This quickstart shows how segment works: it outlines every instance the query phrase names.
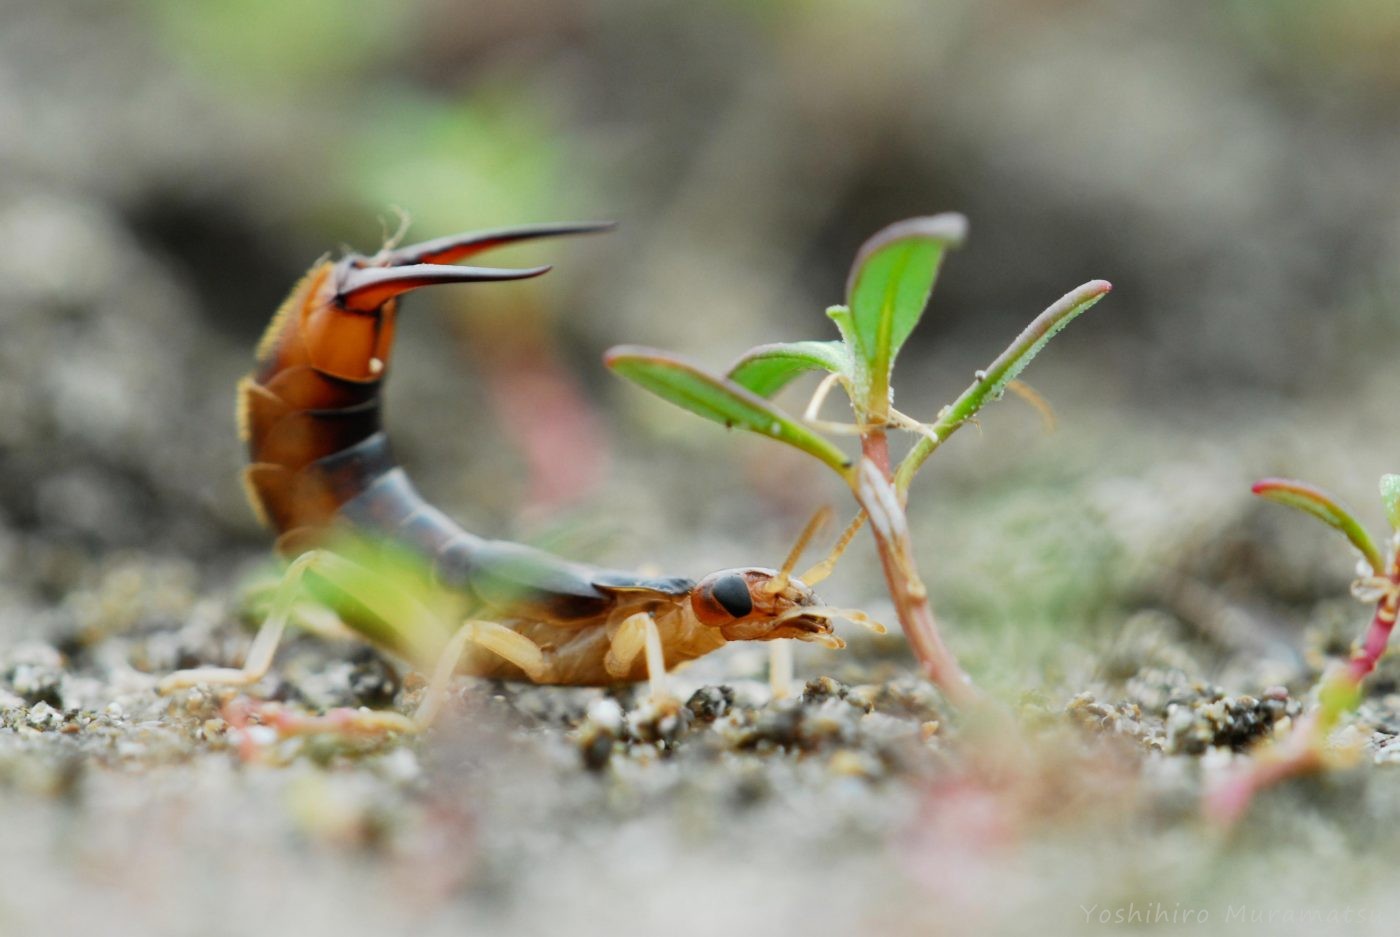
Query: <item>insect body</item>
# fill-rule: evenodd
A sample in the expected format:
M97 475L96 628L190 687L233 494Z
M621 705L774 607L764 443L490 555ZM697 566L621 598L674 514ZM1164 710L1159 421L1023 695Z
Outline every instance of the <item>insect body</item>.
M238 385L239 422L251 455L244 479L254 508L278 536L278 551L291 561L267 621L240 670L204 668L172 674L160 685L163 691L200 683L255 683L266 671L303 577L331 604L346 624L367 638L433 671L436 687L456 672L553 684L597 685L651 678L655 689L669 666L707 654L730 641L796 639L841 646L831 627L836 615L867 622L863 615L825 607L810 586L826 575L844 543L804 578L790 575L798 553L815 528L816 518L782 569L743 568L720 571L700 579L645 577L572 563L533 548L480 538L464 530L422 498L394 459L380 421L382 388L388 372L400 295L428 285L535 277L550 268L500 269L454 265L490 248L532 238L598 231L603 225L551 225L470 234L318 262L291 292L258 347L256 370ZM425 587L454 601L453 615L383 576L361 550L340 549L345 537L412 555L421 565Z

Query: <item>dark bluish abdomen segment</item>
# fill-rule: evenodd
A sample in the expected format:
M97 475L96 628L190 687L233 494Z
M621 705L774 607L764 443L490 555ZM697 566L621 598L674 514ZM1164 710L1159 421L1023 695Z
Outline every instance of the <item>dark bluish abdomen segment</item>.
M307 467L306 471L315 472L327 489L343 506L359 499L382 478L398 468L384 431L377 431L359 442L319 459ZM386 502L379 510L388 511Z
M485 540L469 533L423 499L403 470L395 464L382 431L347 450L315 463L331 488L348 496L337 513L364 533L390 540L421 555L441 585L466 595L488 615L561 622L594 620L609 613L620 596L645 590L675 597L685 596L695 583L684 578L647 578L612 570L602 570L565 560L540 550L510 542Z
M469 564L484 542L466 531L422 498L402 468L394 464L391 457L380 460L381 453L361 452L367 458L357 467L368 470L373 474L360 476L358 492L342 503L338 513L342 518L367 535L384 539L419 554L444 584L454 588L459 585L449 577L463 560ZM356 469L346 466L346 482ZM387 456L387 446L381 455Z

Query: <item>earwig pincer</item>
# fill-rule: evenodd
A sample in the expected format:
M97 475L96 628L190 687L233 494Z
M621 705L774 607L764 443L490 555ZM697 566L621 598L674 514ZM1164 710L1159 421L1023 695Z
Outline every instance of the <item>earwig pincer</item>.
M200 668L175 672L159 683L161 693L201 684L250 685L265 676L294 605L306 588L357 634L433 675L411 727L430 722L454 673L563 685L601 685L649 679L654 694L663 694L666 669L735 641L803 640L841 648L831 623L837 616L875 627L862 613L824 606L811 588L827 575L856 530L850 527L826 559L801 576L791 575L798 557L820 523L815 516L781 569L750 567L722 570L699 579L647 577L570 562L531 547L477 537L423 500L393 456L379 417L400 295L430 285L535 277L550 268L502 269L455 265L488 249L529 239L601 231L609 225L563 223L467 234L315 263L279 309L257 349L255 371L238 384L239 424L251 458L244 475L249 499L263 521L277 533L277 552L290 562L242 668ZM422 570L423 594L378 569L375 551L412 556ZM369 550L341 548L351 542L370 545Z

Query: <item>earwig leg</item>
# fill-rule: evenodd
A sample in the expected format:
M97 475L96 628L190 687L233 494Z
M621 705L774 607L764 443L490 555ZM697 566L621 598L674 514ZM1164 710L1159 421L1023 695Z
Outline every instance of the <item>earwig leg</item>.
M661 636L654 618L649 614L644 614L645 651L651 698L655 701L669 701L673 698L669 688Z
M825 580L834 569L836 564L865 521L867 516L863 509L855 517L845 530L824 559L800 575L797 579L809 586L814 586Z
M625 680L630 672L637 655L641 654L646 644L644 620L650 616L645 613L639 613L624 620L611 638L609 649L604 661L605 668L610 676L618 680Z
M821 381L805 409L803 417L804 422L815 428L842 435L860 435L862 429L859 425L827 421L820 418L820 410L831 390L841 379L841 375L833 372Z
M926 437L936 445L943 441L930 425L923 423L912 417L896 409L890 408L890 421L894 426L917 433Z
M541 648L528 638L498 623L478 620L469 620L463 624L453 636L439 658L419 707L412 719L419 729L427 728L435 719L441 708L448 687L462 656L469 645L480 646L520 668L536 683L543 682L547 667Z
M770 642L769 674L772 699L784 699L792 696L794 681L794 661L792 645L788 640L779 639Z
M641 612L625 618L612 638L609 650L605 660L605 667L610 676L620 680L627 678L638 655L645 653L646 666L652 700L669 700L671 696L667 684L663 648L660 634L655 621L650 613Z
M861 436L870 429L857 424L823 420L804 419L803 423L810 428L837 435L850 436Z
M157 692L162 695L200 685L247 686L256 683L266 675L284 631L293 606L298 597L302 578L310 567L325 556L323 552L313 550L301 555L289 565L275 593L268 616L259 630L247 654L243 668L202 667L177 671L168 675L157 684Z

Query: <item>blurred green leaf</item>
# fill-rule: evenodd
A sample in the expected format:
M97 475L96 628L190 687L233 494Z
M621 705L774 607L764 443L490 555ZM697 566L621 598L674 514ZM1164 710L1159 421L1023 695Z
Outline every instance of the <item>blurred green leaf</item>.
M1385 560L1370 535L1347 506L1329 492L1297 480L1276 478L1266 478L1252 485L1253 493L1272 501L1290 506L1311 515L1344 534L1353 545L1361 552L1377 575L1385 575Z
M693 413L728 427L738 427L787 443L816 457L844 476L850 469L849 459L832 443L794 420L751 391L722 377L714 375L679 357L663 351L637 346L617 346L605 354L604 363L612 370L664 399Z
M803 342L767 344L753 348L740 357L728 371L727 377L734 382L763 397L770 397L801 374L811 370L821 370L850 376L850 355L843 343L835 341L826 342L805 341Z
M871 418L878 420L887 415L890 371L898 352L924 312L947 247L960 245L966 236L967 220L959 214L947 214L909 219L888 226L867 240L857 253L847 284L847 297L856 345L854 352L863 364L869 387L862 387Z
M1337 676L1323 681L1317 693L1321 712L1320 717L1322 725L1329 728L1336 725L1340 717L1357 708L1361 700L1361 685L1354 680Z
M413 661L418 667L433 667L452 631L445 623L460 615L460 598L438 584L430 565L421 555L390 537L348 529L332 531L321 545L328 552L330 569L313 568L301 585L321 605L336 612L343 623L369 641Z
M365 102L357 114L359 128L344 150L342 181L348 197L382 212L395 205L408 212L416 230L432 232L457 230L464 224L486 227L553 218L571 213L571 187L562 185L562 180L585 181L587 169L571 150L571 141L557 133L548 106L523 90L507 86L475 87L469 99L429 97L404 87L385 88Z
M181 0L146 0L145 5L168 52L196 72L202 73L224 89L243 96L262 95L273 89L277 103L293 102L299 94L323 93L328 86L356 80L369 64L390 57L412 39L413 26L393 0L366 0L356 4L350 16L341 0L243 0L237 3L192 3Z
M1400 531L1400 475L1386 474L1380 480L1380 492L1387 514L1389 522L1394 530Z

